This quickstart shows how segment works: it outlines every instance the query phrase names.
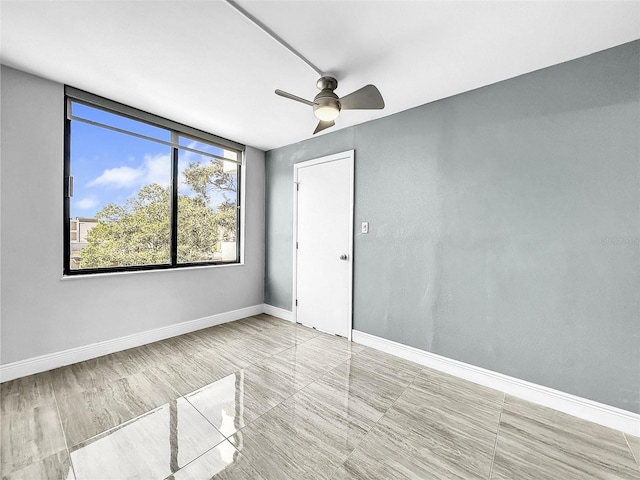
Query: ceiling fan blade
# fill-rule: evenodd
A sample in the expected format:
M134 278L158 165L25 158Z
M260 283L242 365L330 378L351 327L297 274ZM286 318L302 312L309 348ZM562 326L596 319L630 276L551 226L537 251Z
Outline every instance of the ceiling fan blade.
M277 95L297 101L303 103L307 105L312 106L314 105L314 102L305 99L294 95L284 91L277 89L276 88L275 92Z
M315 134L327 128L329 128L335 125L335 121L320 121L317 126L313 133L314 134Z
M362 88L351 93L339 99L340 105L342 110L349 109L383 109L385 105L382 97L378 89L373 85L369 84Z

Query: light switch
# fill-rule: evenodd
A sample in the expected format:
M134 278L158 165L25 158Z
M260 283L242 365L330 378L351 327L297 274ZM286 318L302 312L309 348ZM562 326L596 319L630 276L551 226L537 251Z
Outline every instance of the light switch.
M367 222L362 222L361 225L361 233L364 234L368 234L369 230L369 223Z

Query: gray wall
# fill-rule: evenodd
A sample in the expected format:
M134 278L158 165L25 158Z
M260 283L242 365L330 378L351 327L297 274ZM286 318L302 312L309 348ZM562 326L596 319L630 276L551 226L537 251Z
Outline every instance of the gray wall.
M95 276L62 280L63 231L62 188L63 164L63 86L4 66L1 71L1 266L1 360L3 364L183 322L263 303L264 237L264 153L249 147L246 157L246 238L244 266L217 267Z
M635 42L361 125L267 152L265 303L291 309L292 164L352 148L356 150L355 225L370 221L370 234L354 236L354 329L634 412L640 412L640 261L639 42Z

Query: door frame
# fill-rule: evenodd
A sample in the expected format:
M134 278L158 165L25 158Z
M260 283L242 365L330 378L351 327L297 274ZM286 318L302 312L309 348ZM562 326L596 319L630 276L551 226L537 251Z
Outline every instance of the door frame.
M349 186L350 190L349 195L350 201L348 247L348 253L347 251L349 265L348 282L349 295L348 310L348 340L352 341L353 317L353 249L354 229L353 225L354 219L354 164L355 150L348 150L343 152L321 157L298 163L293 165L293 243L292 247L293 265L292 316L292 320L297 323L297 307L296 303L297 295L297 252L298 224L297 220L298 214L298 175L299 169L316 165L345 159L349 159L349 167L350 179Z

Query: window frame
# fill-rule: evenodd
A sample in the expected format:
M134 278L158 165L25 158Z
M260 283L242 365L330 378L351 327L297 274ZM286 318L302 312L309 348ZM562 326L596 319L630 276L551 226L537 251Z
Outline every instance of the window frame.
M181 269L197 267L242 265L244 261L244 195L245 177L244 172L246 147L241 144L177 122L66 85L64 100L64 145L63 180L63 276L72 276L110 273ZM71 123L73 119L70 106L72 102L78 103L170 131L172 142L157 141L162 144L170 143L171 156L170 255L170 263L159 264L71 269L71 200L73 192L73 179L71 173ZM179 150L190 150L179 144L180 136L213 145L237 153L237 160L225 159L216 155L211 156L237 164L236 223L236 257L234 261L207 261L178 263L178 201L179 179L178 170ZM132 136L145 137L131 131Z

